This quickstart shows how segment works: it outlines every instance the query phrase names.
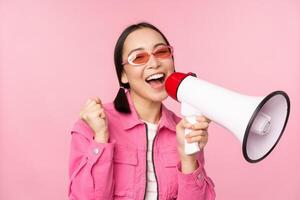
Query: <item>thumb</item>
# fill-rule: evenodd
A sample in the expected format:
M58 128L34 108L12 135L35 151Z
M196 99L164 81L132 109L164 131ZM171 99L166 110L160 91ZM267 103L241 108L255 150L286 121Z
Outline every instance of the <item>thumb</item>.
M95 98L96 103L101 104L102 103L100 98L98 96L96 97Z
M191 128L191 124L184 118L182 118L180 122L177 124L177 128L180 130L183 130L187 128Z

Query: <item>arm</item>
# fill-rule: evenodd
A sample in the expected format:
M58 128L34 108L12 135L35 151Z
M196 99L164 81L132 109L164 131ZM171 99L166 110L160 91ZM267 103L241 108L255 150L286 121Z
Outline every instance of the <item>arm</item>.
M214 200L216 195L214 189L214 184L210 178L207 175L204 168L204 159L203 150L197 154L197 159L195 160L184 160L182 159L180 163L179 162L177 166L178 170L178 200L191 200L195 199L200 200ZM184 171L183 168L186 167L185 171L186 170L190 170L193 172Z
M85 200L87 199L92 200L112 199L113 193L113 157L114 143L98 143L94 141L92 136L93 134L92 130L82 120L78 120L74 127L72 131L71 148L70 154L69 173L69 177L70 181L69 186L69 200Z
M211 200L215 199L214 185L212 181L206 174L204 167L204 153L203 149L207 143L208 139L208 134L207 130L209 125L210 120L204 117L198 117L197 120L198 122L192 125L183 119L178 123L176 128L177 132L178 147L178 151L180 156L180 162L177 166L178 170L178 200L191 200L195 199L200 200ZM186 155L184 152L184 140L186 139L188 143L193 142L198 142L199 147L201 151L191 155ZM186 128L193 130L189 134L185 135L183 130Z

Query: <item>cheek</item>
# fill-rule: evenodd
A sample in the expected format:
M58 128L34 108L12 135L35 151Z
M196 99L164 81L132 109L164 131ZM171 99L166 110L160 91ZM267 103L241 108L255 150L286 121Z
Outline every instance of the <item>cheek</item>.
M131 69L127 69L126 72L127 78L129 82L130 85L136 84L138 82L143 81L143 73L141 68L132 68L131 66Z
M173 72L174 72L175 68L174 66L174 62L173 59L171 59L165 63L165 65L168 69L168 71Z

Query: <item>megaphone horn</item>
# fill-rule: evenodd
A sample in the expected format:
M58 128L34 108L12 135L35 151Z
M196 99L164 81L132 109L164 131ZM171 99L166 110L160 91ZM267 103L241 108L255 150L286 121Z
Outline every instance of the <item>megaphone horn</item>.
M185 73L173 72L167 79L165 85L167 93L176 100L182 103L181 110L181 114L191 123L196 123L195 117L201 114L227 129L231 132L238 138L242 145L242 149L244 157L248 162L254 163L260 161L269 155L280 139L285 129L289 117L290 109L290 101L288 95L283 91L275 91L265 96L259 96L261 97L243 95L197 78L194 73ZM185 154L192 154L200 150L197 143L189 144L185 141ZM186 130L185 133L186 134L191 130Z

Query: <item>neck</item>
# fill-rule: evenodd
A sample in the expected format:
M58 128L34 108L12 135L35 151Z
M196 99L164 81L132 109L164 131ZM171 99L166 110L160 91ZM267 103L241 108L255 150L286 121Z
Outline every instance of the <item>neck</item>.
M162 103L160 102L155 102L144 98L135 94L136 93L130 92L130 97L131 95L132 102L137 112L138 116L141 120L156 124L159 122L161 115L161 109Z

